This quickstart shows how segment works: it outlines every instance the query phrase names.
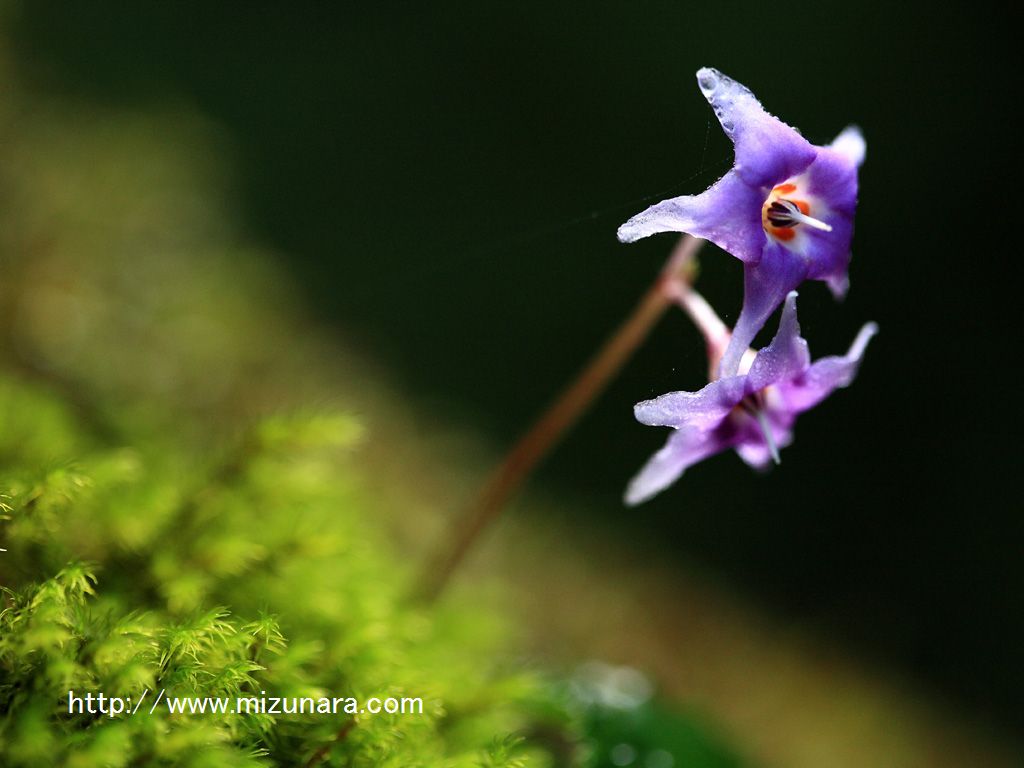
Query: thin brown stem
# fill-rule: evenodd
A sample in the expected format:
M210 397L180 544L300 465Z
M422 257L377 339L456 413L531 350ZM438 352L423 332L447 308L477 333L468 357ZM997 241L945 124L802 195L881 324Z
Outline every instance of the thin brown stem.
M322 762L331 748L336 744L344 741L350 731L355 727L356 723L355 718L348 720L340 727L332 741L321 746L314 752L304 765L304 768L312 768Z
M420 595L427 601L436 599L479 537L500 515L501 511L529 474L577 421L622 367L674 300L672 286L679 280L687 280L694 257L704 241L685 234L671 254L660 274L631 313L592 358L583 370L513 446L493 472L473 502L466 510L453 536L426 573Z

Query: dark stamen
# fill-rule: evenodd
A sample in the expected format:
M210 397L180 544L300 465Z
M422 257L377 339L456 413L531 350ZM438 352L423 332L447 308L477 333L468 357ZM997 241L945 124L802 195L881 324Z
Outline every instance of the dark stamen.
M787 228L794 227L797 223L792 217L793 210L796 206L788 201L775 201L770 204L767 215L768 221L774 226L778 228Z

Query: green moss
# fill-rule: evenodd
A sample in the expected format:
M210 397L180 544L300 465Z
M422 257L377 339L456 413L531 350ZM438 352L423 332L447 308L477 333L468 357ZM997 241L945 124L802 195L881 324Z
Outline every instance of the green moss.
M352 466L362 430L345 415L319 414L267 420L253 428L232 448L200 454L171 440L138 448L103 445L78 423L73 410L35 388L9 379L0 382L0 454L6 458L0 481L5 506L0 531L0 577L6 587L0 633L0 763L6 766L61 765L87 766L150 765L232 766L324 764L354 766L518 766L554 764L552 733L564 742L572 733L561 695L536 674L512 666L499 620L477 606L421 607L406 600L414 567L402 560L377 523L373 496ZM170 696L279 697L420 697L424 714L172 714L162 705L149 714L160 689ZM137 698L148 692L137 714L114 716L67 712L69 691Z

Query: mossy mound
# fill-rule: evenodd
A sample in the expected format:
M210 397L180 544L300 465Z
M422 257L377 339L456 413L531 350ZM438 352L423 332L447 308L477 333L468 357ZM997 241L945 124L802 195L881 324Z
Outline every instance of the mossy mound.
M556 687L513 663L500 622L476 605L429 609L407 600L413 569L389 543L376 519L373 497L351 464L362 430L345 415L317 414L264 420L229 448L200 456L169 441L137 447L109 446L91 435L72 410L36 387L9 379L0 381L0 487L4 494L0 579L5 587L0 642L0 764L14 766L213 765L480 766L547 765L562 762L573 739L565 701ZM423 699L423 714L186 714L168 712L166 699L180 696L236 697ZM68 714L68 695L131 696L131 708L148 691L136 714ZM162 689L165 703L149 710Z

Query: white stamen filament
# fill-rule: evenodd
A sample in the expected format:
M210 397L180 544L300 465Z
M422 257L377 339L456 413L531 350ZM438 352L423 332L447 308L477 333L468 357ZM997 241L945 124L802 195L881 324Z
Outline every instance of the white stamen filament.
M802 212L797 205L787 200L778 201L787 208L789 218L798 223L802 223L819 230L827 232L832 232L832 226L820 220L807 215Z
M777 465L781 464L781 460L777 445L775 442L773 434L763 409L758 407L754 410L754 414L757 420L764 437L765 441L773 462Z
M878 333L878 325L872 322L864 325L859 332L846 355L847 359L859 360L872 337Z

